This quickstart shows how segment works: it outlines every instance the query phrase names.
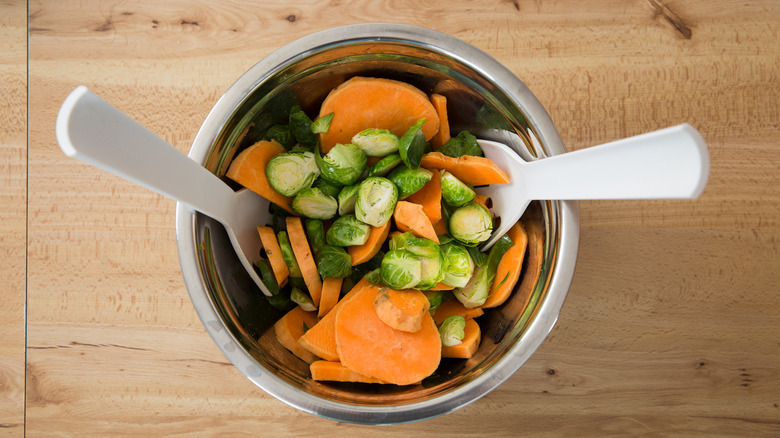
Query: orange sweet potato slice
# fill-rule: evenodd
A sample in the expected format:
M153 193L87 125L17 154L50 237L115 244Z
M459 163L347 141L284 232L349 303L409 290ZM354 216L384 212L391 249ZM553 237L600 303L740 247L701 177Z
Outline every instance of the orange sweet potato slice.
M448 120L447 103L446 97L442 95L434 93L429 97L439 117L440 123L439 129L438 131L431 140L431 144L434 150L437 150L445 144L451 138Z
M331 91L325 99L320 110L320 117L334 112L329 131L320 135L321 151L326 154L336 143L350 143L353 136L365 129L372 128L388 129L400 137L409 127L422 118L427 119L421 128L426 140L430 140L439 129L439 116L427 95L417 88L407 83L383 78L353 77Z
M386 288L381 288L377 295L374 302L374 306L379 319L391 327L398 330L409 332L416 332L420 330L422 326L423 316L426 315L430 307L430 303L427 297L423 293L418 290L411 289L405 290L398 290Z
M304 329L312 327L318 322L316 312L310 312L304 311L301 307L297 306L281 318L274 324L274 329L276 337L281 344L295 355L308 363L314 362L318 358L313 354L298 344L298 340L304 333Z
M437 152L429 152L422 157L421 166L427 169L443 169L448 171L465 183L473 185L504 184L510 182L509 175L489 159L482 157L466 155L456 158L447 156Z
M318 313L318 317L322 318L331 311L338 301L343 281L343 278L336 278L328 277L323 280L322 292L319 305Z
M419 190L405 199L406 201L418 204L422 206L424 212L432 224L434 224L441 220L442 216L441 206L442 192L440 175L438 170L432 168L433 175L431 179Z
M432 288L428 290L433 291L440 291L453 290L454 286L449 285L442 283L438 283Z
M289 269L282 256L281 250L276 235L271 227L263 226L258 226L257 228L262 244L270 263L277 282L280 286L284 285L289 275Z
M438 237L430 220L424 211L421 205L405 201L399 201L396 205L393 215L398 229L402 232L411 231L415 236L429 239L439 243Z
M380 227L371 227L371 229L367 241L361 245L348 246L347 250L352 260L352 267L366 262L376 255L387 238L390 228L390 221L388 221Z
M359 290L370 285L367 280L361 279L320 321L300 337L298 343L303 347L317 356L328 361L338 361L339 358L336 345L335 334L335 324L336 310L347 300L354 296Z
M320 300L322 289L322 281L316 266L300 217L286 217L287 230L291 247L301 270L304 281L314 304L319 307Z
M423 315L422 326L419 331L412 333L394 329L380 320L374 308L374 302L380 289L373 284L362 289L337 309L335 333L338 354L343 365L358 373L399 385L406 385L416 383L429 376L437 369L441 358L441 341L437 327L429 314Z
M507 300L514 288L519 278L528 241L528 237L522 224L518 222L507 232L507 236L513 241L514 245L507 250L502 257L497 267L496 276L492 285L490 293L486 301L481 307L486 308L496 307L502 304Z
M285 148L275 141L260 141L242 151L231 163L226 176L250 190L258 194L292 214L295 214L291 207L292 198L285 197L272 188L267 179L266 170L269 161L275 156L285 152Z
M491 211L491 209L488 204L490 202L490 198L486 195L476 194L475 199L474 197L473 202L479 204L489 211Z
M470 309L463 306L461 302L455 299L451 299L442 303L434 310L433 317L437 325L439 325L448 317L454 315L458 315L462 316L468 320L481 316L484 312L481 307L470 308Z
M466 359L471 358L478 348L481 340L481 332L478 324L472 319L467 319L465 327L465 336L461 343L454 346L442 346L442 357Z
M388 383L381 380L363 375L353 371L339 362L320 360L310 363L310 369L312 380L321 381L355 382L362 383L374 383L383 384Z

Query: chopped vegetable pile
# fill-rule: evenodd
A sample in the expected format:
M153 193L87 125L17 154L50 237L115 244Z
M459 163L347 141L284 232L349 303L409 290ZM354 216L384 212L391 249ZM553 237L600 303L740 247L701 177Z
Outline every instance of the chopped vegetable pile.
M430 96L410 84L383 78L354 77L330 92L314 121L296 105L289 107L288 122L267 127L264 138L241 152L232 162L227 176L272 202L273 222L257 226L264 250L255 266L272 295L269 303L287 313L273 326L279 343L310 365L313 380L405 385L416 384L435 372L442 358L471 358L479 347L481 335L477 319L485 309L505 303L519 278L527 243L526 231L519 222L485 254L478 247L492 236L493 222L488 200L476 193L473 186L508 183L508 175L484 156L474 136L466 130L450 138L445 96L434 94Z

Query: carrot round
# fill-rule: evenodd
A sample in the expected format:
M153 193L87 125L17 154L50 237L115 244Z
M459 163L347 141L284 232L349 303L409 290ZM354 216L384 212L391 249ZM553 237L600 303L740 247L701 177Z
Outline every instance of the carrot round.
M325 99L320 110L320 116L334 113L328 132L320 135L322 153L327 153L336 143L349 144L353 136L365 129L372 128L388 129L398 136L402 136L411 125L423 118L427 119L421 128L426 140L430 140L439 129L439 116L427 95L417 88L407 83L383 78L353 77L331 91Z
M356 294L359 290L370 285L367 280L361 279L322 319L299 338L298 342L302 347L323 359L330 361L339 361L339 356L337 350L335 336L335 321L337 309L345 302Z
M406 385L416 383L434 373L440 363L441 355L441 341L437 327L429 314L424 315L421 329L415 333L406 332L394 329L380 320L374 308L374 302L379 291L377 286L371 285L360 290L337 310L335 335L338 353L342 363L351 370L370 377L377 378L398 385Z
M399 201L396 205L394 216L397 228L402 232L411 231L415 236L430 239L439 244L438 237L430 220L424 211L421 205L405 201Z
M463 316L467 320L481 316L484 312L481 307L470 308L466 308L461 302L456 299L452 299L443 302L434 310L433 317L437 325L440 325L448 316L457 315Z
M382 245L387 239L390 227L390 221L388 221L380 227L371 227L371 229L367 240L364 244L349 246L347 250L352 259L352 267L368 261L378 253Z
M384 323L395 329L407 332L418 332L421 328L424 315L427 315L430 305L428 298L421 292L413 289L405 290L397 290L386 288L382 288L377 294L374 303L375 310L378 316Z
M280 286L284 285L289 275L289 269L283 258L281 250L276 236L273 229L271 227L263 226L258 226L257 228L262 244L270 263L277 282Z
M466 155L456 158L447 156L437 152L429 152L422 157L421 166L428 169L443 169L448 171L454 175L463 182L472 185L504 184L510 181L508 174L489 159L482 157Z
M481 338L481 333L479 325L472 319L467 319L464 332L466 332L461 343L453 346L442 346L442 357L466 359L471 358L477 350L479 346Z
M301 307L297 306L281 318L274 324L274 331L279 343L289 350L295 355L308 363L314 362L318 358L313 354L298 344L298 340L304 333L305 329L312 327L317 323L317 315L313 312L306 312Z
M271 158L286 151L284 147L272 139L271 141L260 141L239 153L231 163L226 176L250 190L258 194L292 214L295 214L291 207L292 199L282 195L271 187L266 174L266 168Z
M431 145L435 151L444 145L451 138L448 120L447 105L447 100L445 96L435 93L430 95L430 99L440 119L440 125L438 131L431 140Z
M312 380L321 381L355 382L362 383L376 383L381 384L388 383L381 380L363 375L353 371L339 362L320 360L310 363L310 369Z
M293 252L301 270L304 281L314 304L319 307L320 300L322 289L322 281L316 266L303 226L302 221L300 217L286 217L287 231Z
M422 206L424 212L432 224L437 223L442 217L441 206L442 192L440 175L438 170L432 168L433 175L431 179L419 190L405 199L406 201L418 204Z
M331 311L338 301L343 281L343 278L338 278L328 277L324 279L323 283L318 312L318 317L322 318Z
M507 236L511 239L514 245L507 250L502 257L497 267L496 275L489 296L481 308L489 308L496 307L502 304L507 300L514 288L519 278L528 241L527 233L519 221L507 232Z

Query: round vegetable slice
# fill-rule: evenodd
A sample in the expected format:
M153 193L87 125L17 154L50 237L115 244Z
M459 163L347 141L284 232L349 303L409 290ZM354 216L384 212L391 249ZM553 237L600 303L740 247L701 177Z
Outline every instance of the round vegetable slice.
M398 151L400 141L399 137L387 129L370 128L360 132L353 137L351 142L361 148L368 157L383 157Z
M266 169L268 180L273 189L285 196L290 197L294 196L303 189L310 187L319 174L319 170L315 161L315 157L312 152L299 150L295 150L277 155L268 162Z
M338 202L332 197L327 195L317 188L312 187L300 191L293 200L291 207L297 213L308 218L325 220L333 218L336 214L338 210Z
M336 219L326 233L326 240L328 244L336 246L343 246L362 245L367 241L370 230L370 226L360 221L353 215L345 215Z
M440 178L441 184L441 194L446 203L451 206L458 207L462 206L475 199L476 195L475 191L452 174L446 170L442 170Z
M492 232L492 218L490 212L483 206L474 202L471 202L455 210L450 217L448 227L452 237L467 246L475 246L489 239Z
M360 185L355 206L355 216L361 221L375 227L380 227L389 221L394 212L398 198L398 189L390 180L380 177L368 177Z

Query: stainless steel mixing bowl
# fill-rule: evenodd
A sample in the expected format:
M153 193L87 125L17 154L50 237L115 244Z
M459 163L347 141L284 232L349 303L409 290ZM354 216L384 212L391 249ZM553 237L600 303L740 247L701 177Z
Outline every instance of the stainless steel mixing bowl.
M473 358L466 360L444 359L436 374L417 386L405 386L315 382L309 378L308 366L279 345L274 339L272 325L281 315L268 304L241 266L221 225L181 203L176 207L177 237L182 273L194 306L205 327L227 358L252 382L276 398L303 411L345 422L380 424L408 422L445 414L478 399L506 380L531 356L552 329L566 296L573 274L579 238L579 213L575 202L534 202L524 217L531 236L523 274L512 296L503 306L488 310L478 319L482 328L481 346ZM526 86L508 69L478 49L451 36L423 28L405 25L376 23L340 27L313 34L286 45L254 65L219 100L198 132L189 156L219 176L224 174L236 152L254 142L266 116L273 111L275 102L291 92L298 96L303 109L313 116L328 91L354 75L394 78L413 84L428 93L437 92L447 97L452 132L468 129L479 137L505 142L527 160L565 152L551 118Z

